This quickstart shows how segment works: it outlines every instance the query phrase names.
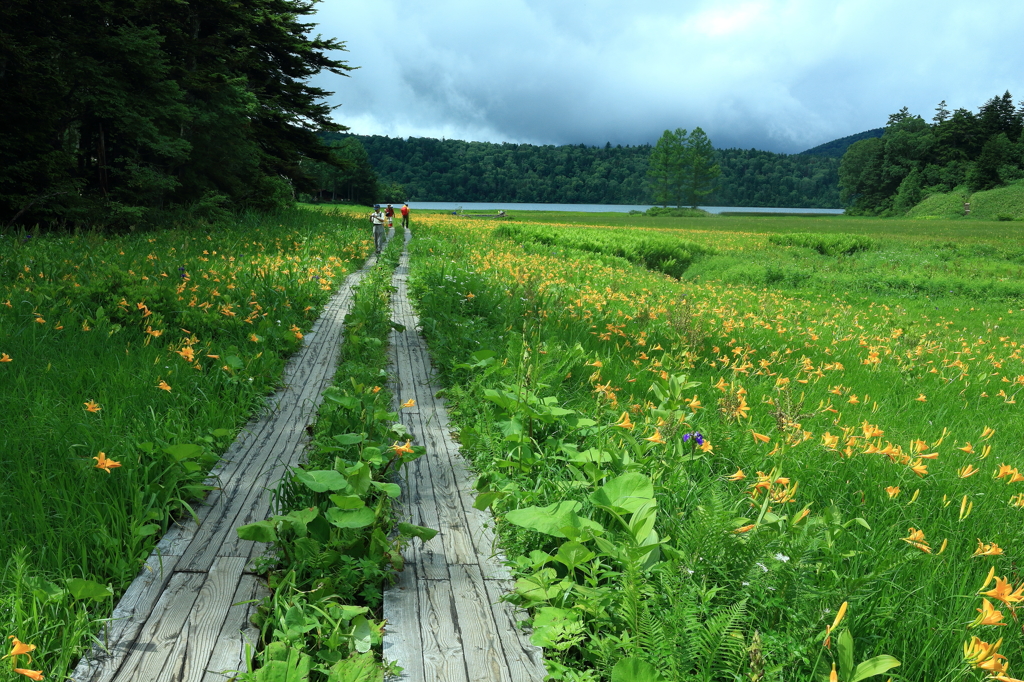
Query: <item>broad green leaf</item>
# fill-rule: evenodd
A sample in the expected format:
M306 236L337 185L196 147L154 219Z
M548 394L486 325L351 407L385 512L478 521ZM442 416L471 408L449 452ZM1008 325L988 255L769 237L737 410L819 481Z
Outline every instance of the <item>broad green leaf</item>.
M562 544L554 558L571 570L595 557L597 555L584 545L577 542L567 542Z
M232 430L224 428L213 429L210 433L215 437L220 438L231 436L234 432Z
M656 669L650 664L637 658L623 658L613 667L611 678L611 682L664 682L664 678L659 675Z
M533 625L533 633L530 639L533 644L543 647L549 647L559 643L567 629L576 627L579 619L579 613L573 610L554 607L544 607L537 609Z
M347 469L348 474L347 481L352 488L355 494L362 496L369 490L372 479L370 467L364 462Z
M578 517L576 511L582 507L582 503L578 501L561 501L545 507L528 507L508 512L504 518L510 522L516 525L559 538L568 538L565 529L570 528L580 529L589 528L599 532L604 531L600 525L592 520Z
M372 653L368 652L340 660L331 667L327 682L383 682L384 674Z
M71 578L64 581L69 592L75 600L89 599L98 601L113 596L113 590L107 586L94 581L78 578Z
M361 653L365 653L370 650L372 642L372 631L369 623L365 616L361 615L354 618L352 622L354 627L353 632L353 638L354 648Z
M35 598L41 601L55 601L60 599L66 592L54 584L42 578L34 576L25 576L23 580L24 585L30 590Z
M228 355L224 360L225 362L231 369L236 371L241 369L244 367L244 363L238 356L232 355Z
M330 496L331 501L336 505L338 509L345 510L351 510L365 507L365 502L358 495L339 495L335 494Z
M145 524L134 530L134 535L138 537L145 537L153 535L160 531L160 526L156 524Z
M283 647L282 657L273 659L265 658L264 666L256 671L255 682L308 682L312 661L311 657L298 649L290 647L280 642L275 642L267 647L267 655ZM278 644L282 646L272 648L274 644Z
M170 445L163 448L164 452L168 453L178 462L189 459L193 459L201 456L204 452L203 448L198 445L192 444L180 444L176 445Z
M400 534L409 537L419 537L423 542L427 542L437 535L438 531L433 529L407 523L398 523L398 529Z
M376 518L373 510L369 508L365 507L360 509L352 511L347 511L336 508L332 508L328 509L325 515L329 522L333 525L340 528L361 528L369 526L373 524Z
M264 543L276 542L278 538L274 523L266 520L242 526L237 529L238 536L240 539Z
M299 469L295 471L295 478L311 490L315 492L338 491L346 490L349 486L348 481L345 476L338 472L333 470L325 470L307 471Z
M398 498L401 494L401 489L399 485L394 483L384 483L373 481L370 484L375 488L383 492L391 498Z
M864 661L856 667L852 677L848 682L859 682L869 677L882 674L892 668L900 666L901 662L893 657L888 655L880 655Z
M333 440L342 445L351 445L360 443L364 441L366 437L362 434L349 433L345 434L341 434L333 436Z
M844 629L839 635L837 639L837 646L841 679L848 680L852 677L854 670L854 645L852 636L849 629Z
M630 513L634 512L654 497L653 484L647 476L634 472L629 472L611 480L605 485L592 493L590 499L594 504Z
M474 508L483 511L487 509L497 500L507 496L508 492L496 491L486 491L480 493L475 499L474 504Z

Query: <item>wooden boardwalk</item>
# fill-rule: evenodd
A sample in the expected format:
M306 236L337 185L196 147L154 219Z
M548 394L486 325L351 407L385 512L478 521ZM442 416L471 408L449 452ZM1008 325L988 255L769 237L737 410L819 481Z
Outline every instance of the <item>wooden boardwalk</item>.
M211 474L218 487L197 512L201 523L191 520L175 526L162 539L116 607L92 651L83 658L70 678L77 682L222 682L247 666L245 644L255 645L258 633L249 621L257 605L250 602L267 594L266 586L251 572L250 561L266 547L238 539L236 528L269 517L270 491L289 468L297 464L307 443L306 428L314 420L324 389L330 385L335 372L345 316L352 306L352 288L377 260L371 256L361 270L348 276L305 338L303 347L286 365L283 388L268 399L266 410L244 428Z
M532 645L516 624L524 616L512 606L497 600L512 587L508 573L494 553L490 514L474 509L474 480L449 433L448 415L442 400L434 397L440 388L434 382L427 347L417 330L419 321L409 303L407 292L408 255L405 251L394 277L393 319L406 329L391 335L393 390L397 403L415 399L415 407L401 410L401 420L420 445L426 446L426 455L407 465L402 483L400 518L412 523L440 530L437 536L425 544L415 539L405 552L405 569L394 586L385 593L384 612L387 623L383 656L405 668L400 679L406 682L539 682L545 675L540 649Z

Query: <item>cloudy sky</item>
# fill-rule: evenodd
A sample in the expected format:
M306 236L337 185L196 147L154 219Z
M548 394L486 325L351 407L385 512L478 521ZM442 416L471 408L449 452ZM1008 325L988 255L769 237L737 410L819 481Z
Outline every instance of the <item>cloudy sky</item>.
M316 16L319 32L347 42L349 64L361 67L348 78L322 74L314 83L335 92L336 119L356 133L550 144L653 144L664 129L703 127L717 147L750 147L793 153L836 138L884 125L888 115L904 106L930 119L939 100L970 110L1008 89L1017 100L1024 99L1024 2L1017 0L478 0L324 0Z

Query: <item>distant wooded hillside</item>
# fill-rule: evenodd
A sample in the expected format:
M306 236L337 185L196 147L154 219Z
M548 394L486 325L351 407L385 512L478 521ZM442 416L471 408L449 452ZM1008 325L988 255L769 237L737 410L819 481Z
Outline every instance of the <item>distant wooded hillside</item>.
M538 145L374 136L357 136L367 151L370 162L382 182L401 184L409 201L464 201L562 203L653 204L647 176L648 160L652 149L651 145L590 147L583 145ZM838 186L838 157L778 154L759 150L717 149L715 158L723 170L716 189L706 200L706 205L840 208ZM345 134L323 134L326 141L344 139Z
M876 128L852 135L836 139L817 146L800 153L806 155L824 156L836 158L841 158L850 145L860 140L881 137L884 132L885 128Z

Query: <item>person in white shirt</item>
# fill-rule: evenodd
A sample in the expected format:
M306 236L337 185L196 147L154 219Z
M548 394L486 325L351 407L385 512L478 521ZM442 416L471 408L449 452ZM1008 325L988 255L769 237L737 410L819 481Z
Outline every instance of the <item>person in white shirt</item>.
M373 234L375 246L375 251L378 255L383 247L385 234L384 229L385 216L379 204L374 204L374 211L370 216L373 228Z

